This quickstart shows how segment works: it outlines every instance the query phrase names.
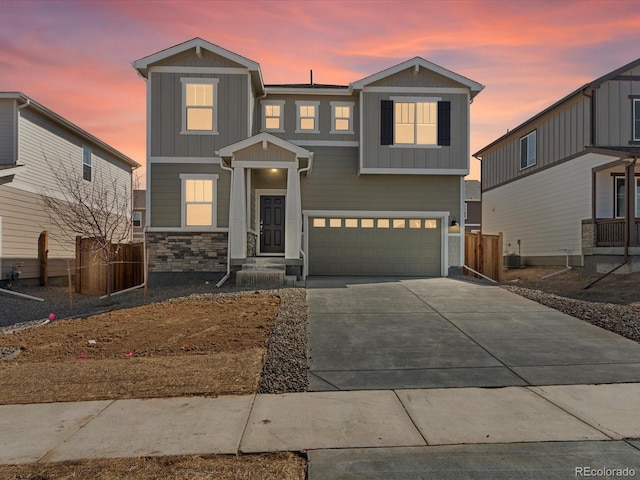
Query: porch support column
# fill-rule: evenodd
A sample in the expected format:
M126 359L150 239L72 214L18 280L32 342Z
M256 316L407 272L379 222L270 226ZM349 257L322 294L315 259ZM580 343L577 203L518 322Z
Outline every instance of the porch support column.
M292 166L287 169L287 189L285 211L285 259L300 259L301 235L301 209L299 193L299 177L296 167Z
M245 259L247 255L246 210L245 167L234 167L233 176L233 181L231 187L231 196L229 226L230 246L230 250L229 254L231 259Z

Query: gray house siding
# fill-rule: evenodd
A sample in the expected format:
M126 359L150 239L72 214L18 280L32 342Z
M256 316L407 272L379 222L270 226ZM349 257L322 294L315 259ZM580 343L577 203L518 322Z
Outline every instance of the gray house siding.
M451 79L432 71L421 68L417 73L412 69L407 69L379 80L370 84L370 86L380 86L384 87L388 86L401 87L427 87L450 88L459 88L461 85Z
M578 95L559 109L548 114L520 128L503 141L483 153L482 158L482 184L483 192L497 186L546 168L566 158L583 151L586 146L590 145L590 119L591 113L590 100L587 96ZM520 138L536 130L536 164L524 169L520 169Z
M364 168L402 168L425 169L468 169L469 108L467 95L458 94L427 93L413 94L407 94L376 92L365 92L363 94L363 111L362 115L365 135L362 143ZM439 98L443 101L451 101L451 145L423 148L404 148L398 145L381 145L380 133L381 129L381 100L387 100L393 97L416 97Z
M246 138L248 130L249 99L248 94L248 75L236 74L218 74L212 75L189 73L160 73L156 72L150 75L152 111L156 113L150 117L151 127L151 157L212 157L216 150ZM181 134L182 126L182 87L181 78L219 78L217 97L217 116L218 134Z
M359 102L357 96L323 95L269 95L259 102L255 111L255 125L259 126L255 133L266 131L274 135L292 142L299 141L357 141L360 126L359 117ZM319 107L318 133L296 133L297 113L296 105L298 101L320 102ZM332 128L331 124L332 120L331 102L350 102L354 104L352 113L353 129L353 134L342 134L331 133ZM272 132L264 129L262 122L262 114L263 104L272 100L285 102L284 107L284 133Z
M228 228L228 221L230 190L230 172L223 170L218 164L162 163L155 163L150 165L151 183L154 187L150 190L151 214L151 228L177 228L181 227L181 174L218 174L216 198L217 202L217 228Z
M16 101L12 99L0 99L0 165L5 164L11 164L15 163L16 159L15 145L16 141Z
M153 66L169 66L192 67L211 67L234 68L243 68L245 67L225 57L216 54L205 49L201 49L199 57L196 53L195 48L158 61Z
M311 175L301 177L302 210L353 210L376 211L447 211L458 218L460 214L460 176L398 175L358 175L358 148L344 147L340 148L316 147L312 171Z
M633 113L633 102L632 97L640 98L640 82L636 80L640 74L640 66L628 71L616 78L603 83L596 91L595 103L597 116L596 129L596 143L600 146L623 146L633 144L633 133L632 129ZM636 79L621 80L626 76L635 76Z

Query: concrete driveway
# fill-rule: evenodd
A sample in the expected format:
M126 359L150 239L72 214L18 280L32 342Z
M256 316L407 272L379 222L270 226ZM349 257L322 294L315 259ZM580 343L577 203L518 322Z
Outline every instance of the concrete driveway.
M496 387L538 385L640 382L640 344L496 287L448 278L412 279L396 278L312 277L307 280L309 320L310 391L466 387Z

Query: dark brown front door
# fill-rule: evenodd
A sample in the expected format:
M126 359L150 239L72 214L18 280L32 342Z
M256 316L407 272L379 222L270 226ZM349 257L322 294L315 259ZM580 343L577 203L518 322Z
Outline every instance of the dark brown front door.
M284 253L284 232L285 210L285 195L260 196L260 253Z

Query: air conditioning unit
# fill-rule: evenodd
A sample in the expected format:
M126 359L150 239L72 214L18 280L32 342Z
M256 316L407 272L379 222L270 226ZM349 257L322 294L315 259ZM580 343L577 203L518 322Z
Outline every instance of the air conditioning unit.
M520 255L513 253L515 254L509 254L504 256L503 259L503 264L505 268L520 268L521 266L521 259Z

